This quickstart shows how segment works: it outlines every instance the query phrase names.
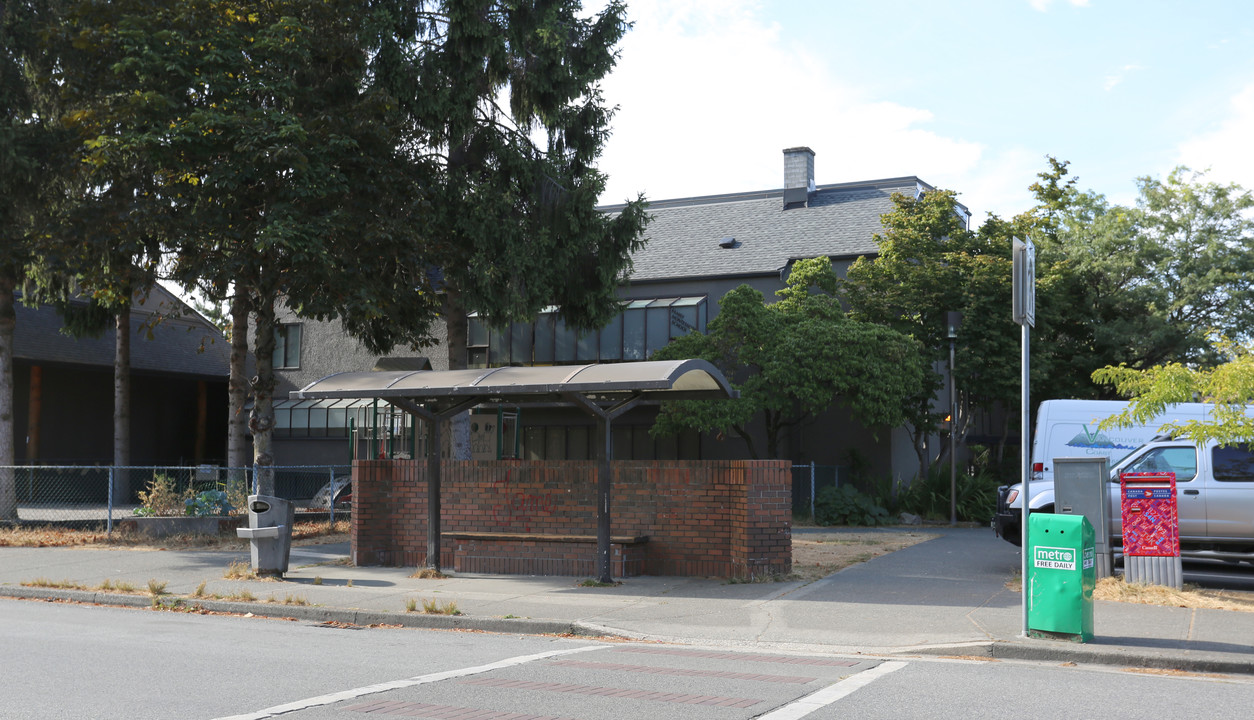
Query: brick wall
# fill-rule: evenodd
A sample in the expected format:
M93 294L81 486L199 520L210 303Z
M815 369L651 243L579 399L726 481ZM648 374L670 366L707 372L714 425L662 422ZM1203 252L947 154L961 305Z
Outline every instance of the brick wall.
M611 505L613 536L647 536L640 565L645 574L747 577L791 571L791 532L790 463L786 461L614 461ZM538 535L596 535L596 461L443 461L442 532L524 533ZM426 462L422 460L355 461L352 554L357 565L419 566L426 562ZM441 540L441 566L453 568L454 541ZM583 550L595 559L595 547Z

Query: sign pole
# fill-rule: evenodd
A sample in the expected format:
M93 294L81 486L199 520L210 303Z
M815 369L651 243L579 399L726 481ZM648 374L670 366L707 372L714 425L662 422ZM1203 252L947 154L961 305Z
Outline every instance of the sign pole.
M1029 535L1031 460L1030 412L1029 394L1030 374L1030 328L1034 326L1035 312L1035 248L1030 238L1022 240L1012 239L1012 316L1014 321L1021 326L1021 504L1021 544L1022 562L1021 573L1023 634L1027 638L1029 630L1030 562L1028 555Z

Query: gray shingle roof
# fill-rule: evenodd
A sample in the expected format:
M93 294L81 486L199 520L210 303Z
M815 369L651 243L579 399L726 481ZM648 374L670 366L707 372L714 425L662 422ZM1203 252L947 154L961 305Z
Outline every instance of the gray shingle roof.
M226 378L229 374L229 344L220 332L167 293L154 292L149 306L169 313L175 309L192 314L182 317L166 317L152 329L151 341L143 326L152 316L152 310L138 306L132 310L131 361L133 370L181 374L207 378ZM114 330L109 330L98 338L74 338L61 332L62 320L53 307L46 305L33 308L18 303L16 309L17 321L14 340L15 359L37 363L50 363L112 367L114 355Z
M934 188L912 176L873 181L819 186L810 196L809 206L784 209L783 190L650 202L649 211L653 219L644 232L649 242L633 256L632 281L776 274L793 259L821 256L852 258L877 252L872 236L883 231L880 216L893 210L891 195L897 192L913 196L920 187L926 191ZM731 248L720 247L720 239L733 236L737 243ZM604 207L611 213L622 206Z

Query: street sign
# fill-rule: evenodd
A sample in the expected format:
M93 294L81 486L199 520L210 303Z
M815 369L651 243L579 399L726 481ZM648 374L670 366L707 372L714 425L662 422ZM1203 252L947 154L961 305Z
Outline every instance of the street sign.
M1034 327L1035 315L1035 246L1029 238L1025 240L1014 239L1012 247L1013 269L1013 292L1012 315L1014 323Z

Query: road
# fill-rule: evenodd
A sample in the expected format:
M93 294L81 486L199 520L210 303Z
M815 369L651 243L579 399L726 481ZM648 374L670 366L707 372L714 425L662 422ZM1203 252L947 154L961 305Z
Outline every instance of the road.
M1118 669L972 660L790 654L766 647L733 649L390 628L349 628L236 616L213 616L0 599L0 644L5 650L5 682L0 685L0 718L267 718L363 720L368 717L505 718L624 720L665 718L794 720L798 718L1043 718L1095 716L1125 718L1193 716L1203 707L1209 717L1242 717L1254 703L1254 678L1148 675Z

